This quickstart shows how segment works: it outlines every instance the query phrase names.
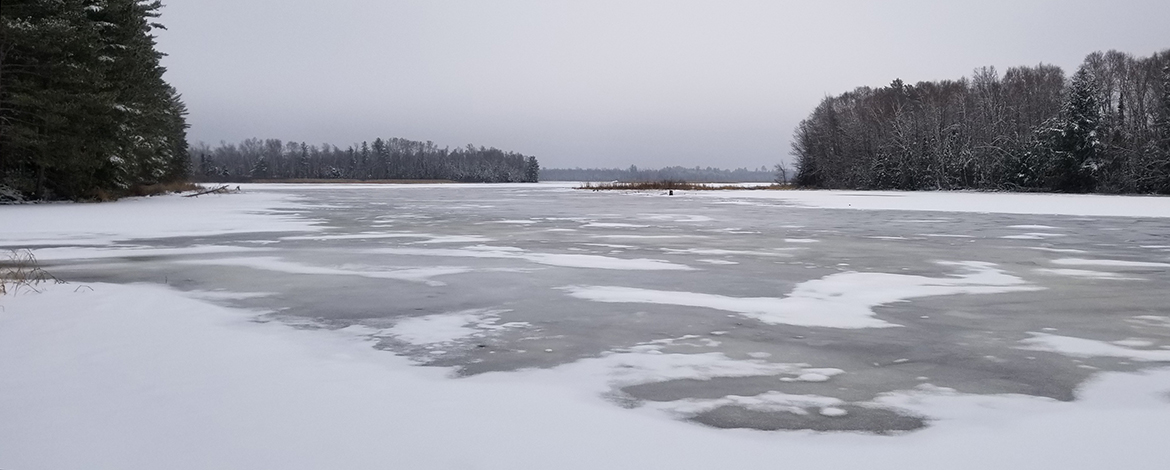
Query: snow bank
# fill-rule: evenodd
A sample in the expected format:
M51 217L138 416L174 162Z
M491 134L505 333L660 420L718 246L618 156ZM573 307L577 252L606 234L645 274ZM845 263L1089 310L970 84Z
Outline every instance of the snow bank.
M299 330L275 322L257 323L250 314L192 299L160 286L90 284L93 290L51 285L45 294L0 298L0 458L0 468L73 470L138 469L280 468L286 470L331 468L492 469L707 468L773 468L779 464L803 468L948 469L1114 468L1161 469L1170 456L1164 441L1170 430L1170 409L1162 393L1170 388L1170 369L1137 374L1104 374L1080 391L1080 400L1069 403L1024 396L968 396L935 388L889 394L880 401L936 417L933 427L900 437L800 432L773 433L711 429L666 419L651 406L629 411L598 398L596 376L626 372L630 381L734 373L775 373L787 367L703 355L619 353L551 369L486 374L460 380L447 379L448 369L411 366L407 359L379 351L345 331ZM815 405L834 415L833 398L768 394L757 397L719 400L756 406Z

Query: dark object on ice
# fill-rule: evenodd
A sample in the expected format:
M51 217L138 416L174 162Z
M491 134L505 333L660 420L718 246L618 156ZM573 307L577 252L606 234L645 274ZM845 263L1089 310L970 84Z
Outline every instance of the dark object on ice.
M212 189L206 190L196 193L183 196L184 197L197 197L201 195L210 194L214 193L221 194L229 193L230 191L227 185L223 185ZM238 192L238 185L237 190Z
M673 190L669 190L668 196L669 195L673 196L674 195Z

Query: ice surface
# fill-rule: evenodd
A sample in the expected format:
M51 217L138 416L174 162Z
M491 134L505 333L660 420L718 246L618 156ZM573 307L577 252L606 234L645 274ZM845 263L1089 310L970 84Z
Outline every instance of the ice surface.
M646 225L623 223L610 223L593 222L581 226L584 228L645 228L650 226Z
M1066 236L1065 234L1061 234L1040 232L1030 232L1025 234L1002 236L999 238L1007 239L1030 240L1040 240L1049 238L1062 237Z
M450 380L445 369L412 367L408 360L375 350L344 332L290 329L277 323L250 323L250 315L184 297L162 287L93 284L93 291L74 292L69 286L53 286L47 294L11 297L0 315L0 466L7 468L99 469L314 468L375 468L390 462L405 468L547 469L550 461L565 469L630 468L764 468L779 462L800 463L804 468L947 469L1035 468L1037 454L1052 468L1159 468L1170 456L1162 442L1170 429L1170 410L1161 394L1170 386L1170 369L1140 374L1106 374L1086 386L1075 403L1015 395L975 396L929 388L889 394L877 402L937 417L928 430L896 438L850 434L762 434L732 433L687 425L616 407L577 387L604 358L547 371L521 371ZM662 407L693 412L722 402L774 409L807 406L834 415L838 398L775 392L752 397L727 397L706 403L665 403ZM663 377L689 376L724 360L710 355ZM659 366L624 360L618 363L650 368Z
M1027 247L1030 249L1040 251L1044 251L1056 253L1066 253L1075 254L1086 253L1086 250L1074 249L1062 249L1047 247Z
M373 336L388 336L415 345L428 345L454 342L481 336L485 330L495 330L503 327L496 324L498 320L498 314L506 311L498 310L469 310L469 311L405 318L398 321L393 327L374 333Z
M1147 347L1151 347L1157 345L1154 341L1138 338L1126 338L1128 339L1113 341L1112 344L1113 344L1125 347L1134 348Z
M122 258L132 258L170 256L186 256L237 253L262 253L270 250L262 248L256 248L233 246L195 245L190 247L172 248L154 248L142 246L79 246L52 248L39 248L32 250L37 260L44 261L76 260Z
M711 217L702 215L678 214L639 214L640 217L650 220L659 221L664 221L684 223L696 223L711 222L715 220Z
M227 229L217 222L156 231L117 204L83 205L122 233L98 233L85 224L26 218L33 226L10 226L6 207L0 207L0 244L16 233L81 264L48 263L49 270L73 283L0 300L0 468L384 468L388 463L401 468L766 468L780 464L814 468L1036 468L1038 457L1045 468L1160 468L1170 457L1162 442L1170 431L1167 398L1170 319L1161 312L1168 271L1162 266L1093 266L1054 265L1052 252L1084 253L1076 257L1170 263L1150 247L1165 247L1166 221L1149 217L1095 221L1067 217L969 214L925 218L913 213L809 210L780 201L574 192L545 185L351 186L244 186L253 193L210 199L204 218L249 218ZM555 288L564 285L638 288L654 292L719 294L723 303L758 297L787 306L802 288L814 303L907 328L810 328L743 320L743 312L580 301ZM751 428L758 414L790 415L814 424L870 422L876 433L888 428L874 410L927 419L927 429L899 436L717 430L675 421L669 407L690 402L722 414L724 427ZM629 231L620 249L656 253L678 267L714 261L739 262L703 270L551 269L548 263L623 265L623 256L549 259ZM443 278L447 286L359 279L447 262L469 271ZM1067 233L1036 249L998 239L1010 224L1023 231ZM816 239L777 258L705 251L771 252L787 238ZM1086 282L1070 272L1141 276L1144 282ZM962 241L927 238L924 224L945 224L945 233L973 235ZM1015 341L1039 327L1053 327L1065 340ZM845 269L891 279L891 285L835 276ZM939 292L991 293L1005 288L1048 290L997 296L950 295ZM595 221L653 227L574 228ZM403 233L413 235L362 243L372 233ZM979 266L932 263L938 259L977 259ZM466 237L484 237L504 246L476 246ZM1136 198L1115 198L1122 217ZM368 252L373 247L400 247L406 254ZM418 252L460 253L444 261ZM847 196L858 207L877 197ZM268 192L274 193L262 204L246 197ZM168 277L182 292L155 285ZM897 237L897 243L874 241L872 235ZM383 220L394 232L371 232ZM413 244L448 237L445 245ZM263 252L234 250L262 243ZM489 223L530 219L540 224ZM289 234L313 243L287 243ZM972 205L988 196L966 194ZM1052 353L1020 351L1037 345ZM486 309L510 312L478 317Z
M368 250L368 253L422 256L517 259L544 265L565 267L619 270L693 270L691 267L662 260L640 258L630 259L596 255L574 254L536 253L517 249L501 249L493 247L472 247L460 249L387 248Z
M842 400L836 398L813 395L802 395L779 392L766 392L755 396L745 396L731 395L716 399L687 399L669 402L661 402L648 405L650 408L666 411L684 416L692 416L724 406L734 406L759 411L778 411L799 414L807 414L807 409L812 408L816 409L844 404Z
M1150 350L1136 349L1106 342L1088 339L1033 332L1032 337L1021 341L1024 345L1022 349L1053 352L1076 357L1113 357L1150 362L1170 362L1170 351L1162 350Z
M227 258L192 260L183 260L178 262L186 264L247 267L248 268L294 274L302 274L340 276L357 276L382 279L389 279L424 283L434 286L446 285L439 281L430 280L432 277L470 272L472 269L464 267L423 267L388 270L358 266L348 266L332 267L312 266L283 260L277 257L238 257Z
M1147 315L1133 316L1130 321L1144 326L1163 327L1170 328L1170 316Z
M1133 261L1121 260L1095 259L1067 258L1052 260L1052 263L1060 265L1079 266L1125 267L1140 268L1170 268L1170 263Z
M697 238L708 238L701 235L647 235L625 234L612 234L610 235L593 235L592 238L607 239L674 239Z
M1093 279L1116 280L1144 280L1141 278L1121 275L1117 273L1075 269L1051 269L1041 268L1034 271L1038 273L1085 278Z
M690 248L684 249L663 248L662 250L668 253L677 254L714 255L735 255L752 256L775 257L791 257L791 254L777 251L743 250L711 249Z
M347 234L320 234L304 236L293 236L281 237L281 240L295 241L302 240L331 241L329 240L354 240L406 238L432 238L436 237L435 235L411 232L363 232L365 233Z
M418 244L445 244L449 243L453 244L468 243L481 243L495 241L486 237L474 235L451 235L449 236L438 236L416 242Z
M655 290L614 286L568 286L561 288L575 297L598 302L623 303L644 303L698 307L734 312L766 323L816 327L845 328L879 328L900 326L874 317L873 307L920 297L962 294L985 294L1036 290L1040 289L987 263L972 262L944 263L966 271L953 277L939 278L897 274L848 272L836 274L799 284L788 296L781 298L762 297L744 298L702 293Z

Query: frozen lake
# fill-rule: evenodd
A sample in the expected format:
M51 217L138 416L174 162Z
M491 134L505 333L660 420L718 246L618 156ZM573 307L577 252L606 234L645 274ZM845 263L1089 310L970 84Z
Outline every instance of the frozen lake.
M456 366L461 374L555 366L616 351L717 352L734 359L831 369L829 374L788 371L741 377L704 377L646 381L614 390L615 399L657 402L759 395L768 392L832 397L849 404L926 383L972 393L1017 393L1071 400L1076 386L1098 370L1133 370L1149 364L1127 356L1079 357L1044 350L1054 336L1128 342L1154 350L1170 345L1170 328L1150 326L1170 314L1170 220L1157 219L931 212L808 209L773 200L576 191L561 186L385 186L249 187L247 191L291 193L297 197L289 215L314 221L324 228L310 234L230 234L150 240L136 246L181 249L199 245L265 249L235 253L117 254L81 265L46 259L48 270L71 282L165 282L184 290L269 293L229 304L272 311L282 320L329 328L358 325L381 330L379 347L409 355L425 364ZM751 410L730 403L697 414L691 419L721 427L889 430L919 427L919 419L846 405L845 417ZM418 335L396 333L392 327L406 317L417 318ZM790 297L798 288L809 291L797 302Z
M181 220L154 225L148 218L69 232L58 227L8 231L0 245L35 248L44 268L73 285L163 283L199 299L259 314L256 320L351 334L424 367L438 366L461 378L545 372L571 386L577 375L558 373L588 367L602 377L582 388L617 407L637 408L716 428L837 431L885 434L929 428L938 417L913 403L914 394L1039 397L1044 402L1072 402L1087 382L1105 372L1139 372L1170 363L1170 199L1037 195L859 193L727 193L589 192L558 184L531 185L328 186L251 185L241 194L183 200L182 207L214 206L241 219ZM79 206L0 208L0 215L33 220L51 210L67 216ZM141 199L108 206L141 204L144 214L168 207Z

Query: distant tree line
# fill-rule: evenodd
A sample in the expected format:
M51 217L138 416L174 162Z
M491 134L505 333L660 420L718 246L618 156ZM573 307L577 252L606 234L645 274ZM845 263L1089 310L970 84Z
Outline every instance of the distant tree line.
M641 169L632 165L626 169L616 169L597 168L589 169L575 168L541 169L541 179L548 181L604 181L637 182L679 181L695 183L734 182L772 182L778 175L764 166L758 169L739 168L732 170L708 167L704 168L697 167L691 168L677 166L654 169Z
M539 180L540 168L536 157L490 148L469 146L454 149L440 148L430 141L422 142L398 138L382 139L352 145L345 149L329 144L318 146L301 142L251 138L237 144L223 143L214 148L201 143L192 151L195 180L204 181L238 182L260 179L327 179L368 180L398 179L421 180L448 180L464 182L535 182Z
M970 78L908 84L896 79L890 86L879 88L862 87L838 96L827 97L797 129L793 141L797 184L814 187L869 189L979 189L1036 191L1136 193L1170 193L1170 49L1142 59L1117 51L1091 53L1069 80L1058 66L1011 67L1001 77L993 67L978 68Z
M156 22L160 1L128 0L3 0L0 4L0 187L6 194L32 198L88 199L114 196L135 186L181 180L188 174L185 107L176 90L164 81L153 30L162 26Z

